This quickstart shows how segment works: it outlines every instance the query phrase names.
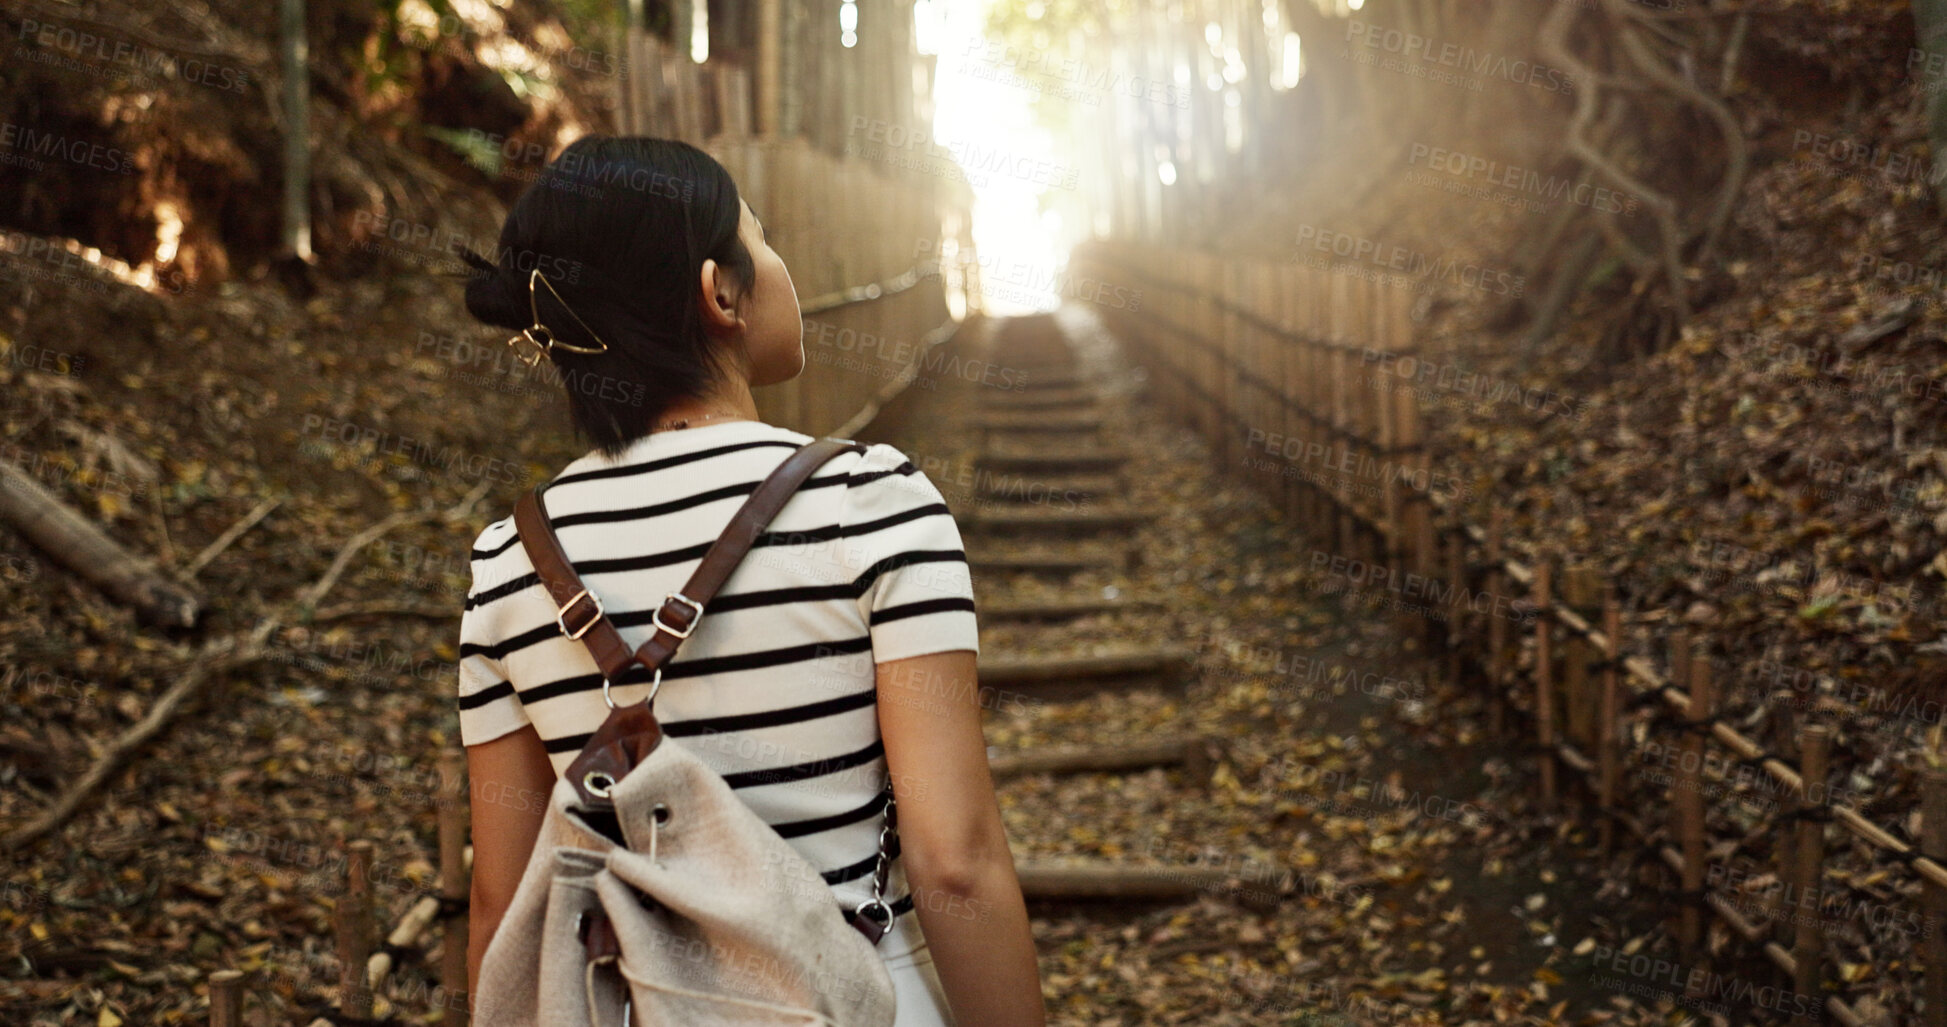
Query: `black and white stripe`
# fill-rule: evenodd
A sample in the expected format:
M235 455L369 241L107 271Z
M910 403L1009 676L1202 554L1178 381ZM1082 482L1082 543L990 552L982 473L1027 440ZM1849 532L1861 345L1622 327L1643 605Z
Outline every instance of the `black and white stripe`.
M848 907L868 897L887 770L875 703L875 663L933 652L978 648L972 588L959 532L939 491L899 450L883 444L840 455L821 467L780 512L710 604L696 631L664 669L655 709L667 735L694 752L817 867ZM612 460L592 452L565 468L546 492L546 508L566 553L627 642L638 646L651 635L650 618L667 594L680 588L729 519L764 477L811 436L754 421L649 435ZM462 742L474 746L532 723L559 775L607 715L600 672L582 645L561 635L554 611L519 542L510 516L485 527L470 552L474 579L462 617L458 703ZM638 666L610 685L617 703L640 700L652 678ZM900 873L895 873L896 913L912 909Z

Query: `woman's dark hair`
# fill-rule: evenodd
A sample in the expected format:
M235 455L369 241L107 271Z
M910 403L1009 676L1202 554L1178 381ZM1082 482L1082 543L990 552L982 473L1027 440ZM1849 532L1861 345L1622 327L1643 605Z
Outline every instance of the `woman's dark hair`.
M724 370L725 351L707 338L696 300L701 265L711 258L747 289L754 283L753 257L738 235L741 209L737 184L713 157L686 142L645 137L588 135L578 139L547 164L509 211L491 258L466 250L460 256L475 269L464 292L468 312L486 324L517 330L531 326L530 277L537 267L547 281L533 289L540 320L561 342L597 348L590 328L609 349L597 355L550 348L549 355L561 375L577 431L612 458L652 427L675 400L702 395Z

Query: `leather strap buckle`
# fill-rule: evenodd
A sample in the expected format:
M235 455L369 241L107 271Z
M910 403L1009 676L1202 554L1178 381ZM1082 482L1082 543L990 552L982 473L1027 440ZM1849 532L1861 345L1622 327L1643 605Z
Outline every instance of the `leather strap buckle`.
M876 896L858 905L847 917L847 920L871 942L875 945L891 930L894 919L890 906Z
M605 614L605 609L600 599L584 587L575 595L557 609L557 623L566 637L572 640L580 640ZM593 603L595 612L588 620L577 629L571 630L565 622L565 613L585 597Z
M652 622L657 628L670 634L679 639L686 639L694 632L704 612L704 605L678 592L674 592L666 596L663 607L659 607L652 615ZM670 625L662 619L663 610L672 602L686 604L694 610L688 624L680 630Z

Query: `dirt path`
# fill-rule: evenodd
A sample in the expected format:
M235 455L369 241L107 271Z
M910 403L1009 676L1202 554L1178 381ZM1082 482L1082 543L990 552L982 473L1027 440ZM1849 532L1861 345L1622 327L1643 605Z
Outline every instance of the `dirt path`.
M1485 740L1477 702L1441 692L1368 594L1336 595L1347 582L1315 569L1303 534L1219 466L1191 433L1162 423L1140 397L1141 369L1130 366L1107 329L1084 310L1069 308L1053 319L995 323L955 346L971 370L942 378L883 440L901 446L943 490L966 536L981 612L990 751L996 763L1066 745L1128 750L1147 740L1191 733L1215 739L1223 756L1212 765L1015 776L999 782L1003 813L1022 866L1152 867L1200 885L1164 900L1074 899L1024 869L1053 1022L1064 1024L1232 1024L1576 1022L1599 1008L1632 1023L1573 950L1628 943L1630 927L1608 920L1590 868L1565 860L1537 837L1508 758ZM1129 672L1019 686L1021 667L1104 654L1130 656ZM1008 616L1021 602L1076 602L1153 600L1155 604L1023 623ZM1057 465L1013 464L1023 451L1044 458L1127 453L1119 481ZM1007 569L1024 556L1104 556L1108 562L1073 571ZM1134 660L1159 648L1190 654L1185 674ZM1080 525L1086 513L1151 515L1135 527ZM999 533L991 518L1039 514L1057 523ZM999 416L1027 424L983 437L978 425ZM986 360L1002 370L970 385L972 362ZM1094 433L1061 424L1084 415L1101 419Z

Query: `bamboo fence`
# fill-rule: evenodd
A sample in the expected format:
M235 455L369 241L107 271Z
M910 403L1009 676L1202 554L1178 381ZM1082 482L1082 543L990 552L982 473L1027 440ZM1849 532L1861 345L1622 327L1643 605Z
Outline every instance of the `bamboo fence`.
M1828 874L1827 857L1838 843L1905 865L1904 885L1918 885L1914 947L1919 968L1947 967L1947 770L1923 773L1917 844L1909 844L1839 798L1828 780L1833 728L1796 714L1789 691L1768 696L1769 739L1752 738L1720 716L1708 642L1681 630L1667 631L1665 661L1623 653L1625 603L1599 569L1549 558L1530 565L1511 557L1501 509L1481 529L1437 488L1413 488L1408 472L1428 467L1415 393L1395 370L1413 356L1406 291L1323 270L1100 242L1077 248L1071 269L1143 291L1142 310L1107 313L1151 370L1150 393L1172 418L1204 434L1215 453L1266 490L1270 499L1335 554L1385 561L1386 588L1419 574L1429 601L1418 618L1441 672L1454 687L1478 683L1489 697L1491 730L1502 742L1532 751L1543 808L1562 802L1565 770L1606 851L1621 845L1619 824L1644 854L1665 864L1680 884L1666 893L1678 906L1677 940L1686 959L1705 960L1705 928L1711 918L1764 954L1791 995L1833 1022L1859 1026L1871 1021L1840 996L1827 959L1825 902L1856 886ZM1718 841L1707 832L1708 797L1733 794L1725 767L1752 774L1783 795L1782 809L1758 830L1772 834L1772 874L1782 886L1756 897L1707 885ZM1631 728L1646 718L1658 736L1677 735L1668 782L1668 824L1634 814L1623 767L1650 763ZM1334 442L1389 466L1376 496L1357 494L1358 465L1310 456ZM1925 1004L1914 1023L1947 1027L1947 974L1924 974L1919 987ZM1301 439L1273 474L1250 462L1272 432ZM1889 909L1914 902L1864 894ZM1523 715L1526 737L1509 724L1510 712ZM1377 373L1354 372L1354 357ZM1654 624L1636 634L1657 637Z

